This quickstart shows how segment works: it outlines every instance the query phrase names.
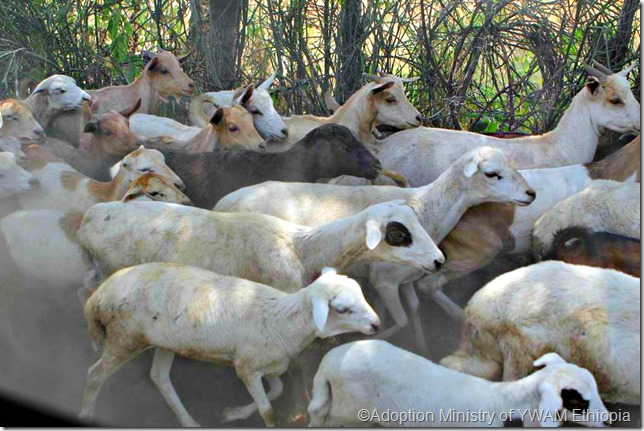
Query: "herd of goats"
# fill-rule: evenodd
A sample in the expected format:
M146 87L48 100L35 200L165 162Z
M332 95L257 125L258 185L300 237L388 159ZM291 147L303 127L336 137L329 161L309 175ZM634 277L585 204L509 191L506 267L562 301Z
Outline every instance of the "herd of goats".
M174 389L169 375L175 355L232 366L252 397L253 403L223 410L223 421L247 419L257 411L268 427L277 423L271 404L285 389L281 377L317 339L362 332L364 338L327 349L309 386L308 423L312 426L366 425L501 426L508 420L522 420L525 425L555 426L567 421L602 427L615 419L603 402L640 405L640 136L600 161L593 161L603 129L639 136L641 109L626 79L633 65L617 73L598 63L584 66L589 76L554 129L546 134L506 139L463 131L422 127L422 117L405 96L404 83L414 81L388 74L367 75L366 83L342 105L327 99L334 112L329 118L307 115L279 116L269 92L275 74L259 85L197 95L195 83L181 69L181 59L166 51L144 53L147 63L133 84L85 91L69 76L53 75L40 82L26 99L0 100L0 262L2 275L64 287L74 286L83 305L89 338L101 357L88 371L80 418L92 419L101 385L123 365L148 349L155 349L150 377L182 425L198 427ZM437 363L429 362L418 293L436 302L461 330L460 348ZM442 289L449 283L488 266L500 255L522 255L531 265L503 273L477 290L463 310ZM191 97L188 125L154 115L169 98ZM413 336L415 354L384 341L402 330ZM400 130L384 137L376 127L383 125Z

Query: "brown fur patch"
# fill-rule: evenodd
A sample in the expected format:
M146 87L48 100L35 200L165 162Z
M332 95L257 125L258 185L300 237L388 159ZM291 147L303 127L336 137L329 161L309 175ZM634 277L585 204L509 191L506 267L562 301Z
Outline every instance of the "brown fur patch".
M106 182L90 181L88 184L88 189L90 194L95 197L100 202L106 202L114 200L112 194L113 190L112 187L112 183Z
M439 247L447 256L446 267L456 271L477 269L488 265L501 251L514 248L514 240L509 231L511 225L514 219L515 210L513 204L491 203L485 203L468 209L452 231L444 238Z
M64 217L59 220L59 225L69 239L74 242L77 242L77 233L82 223L84 213L80 212L67 212Z
M641 182L641 165L640 161L641 151L641 141L639 135L625 146L603 160L587 165L591 178L596 179L607 179L617 181L623 181L636 173L636 182Z
M79 184L82 180L86 178L85 176L77 172L73 171L67 171L60 174L60 180L63 187L68 190L76 190Z
M24 151L27 156L27 161L24 166L26 170L31 171L37 170L41 169L49 163L64 163L64 160L56 156L43 146L36 144L32 144L27 147Z

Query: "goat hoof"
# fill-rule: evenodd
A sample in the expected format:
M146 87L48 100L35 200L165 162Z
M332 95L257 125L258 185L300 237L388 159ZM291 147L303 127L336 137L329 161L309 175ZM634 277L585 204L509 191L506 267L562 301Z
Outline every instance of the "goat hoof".
M226 407L222 412L222 422L226 423L227 422L235 421L245 419L249 416L242 408L234 407Z
M308 414L306 413L302 413L291 416L290 421L290 426L293 427L303 427L307 421L308 419Z

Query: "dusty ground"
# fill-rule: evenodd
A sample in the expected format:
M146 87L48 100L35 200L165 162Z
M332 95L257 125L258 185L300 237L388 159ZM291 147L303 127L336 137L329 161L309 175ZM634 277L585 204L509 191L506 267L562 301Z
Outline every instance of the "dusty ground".
M75 288L54 288L38 282L23 280L19 282L10 279L5 272L0 279L0 391L74 417L80 409L87 368L99 358L92 349L85 332L85 323ZM97 423L108 426L147 427L177 427L179 423L148 376L152 354L149 350L125 366L106 382L100 394L97 406ZM227 426L264 426L258 414L245 421L226 424L220 423L220 412L225 407L250 403L251 399L233 369L176 358L172 371L172 379L178 393L189 411L198 422L208 427ZM426 299L421 298L423 319L432 360L437 361L457 348L459 328L448 316ZM497 274L508 271L518 265L513 261L499 259L492 267L468 277L449 287L446 292L463 304L474 292ZM279 415L295 405L305 408L306 401L301 390L286 392L273 403L282 425L286 425L284 415ZM393 341L397 346L414 350L413 339L404 332ZM314 373L319 359L319 351L312 351L307 355L309 372ZM633 425L640 424L639 408L630 407ZM300 380L290 379L286 386L296 384Z

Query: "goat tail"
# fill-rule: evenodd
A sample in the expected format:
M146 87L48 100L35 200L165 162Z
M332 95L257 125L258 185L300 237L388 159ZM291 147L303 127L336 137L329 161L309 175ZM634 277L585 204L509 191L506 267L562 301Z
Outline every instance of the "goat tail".
M330 410L332 401L331 384L327 379L322 369L320 369L315 376L313 385L312 398L307 410L310 418L310 427L323 427Z
M99 351L103 346L106 334L105 332L105 328L101 321L98 301L96 295L92 295L86 302L84 311L88 329L88 333L94 350Z
M399 187L404 188L409 188L410 186L409 182L408 181L404 175L394 171L385 169L380 174L389 178L395 182Z

